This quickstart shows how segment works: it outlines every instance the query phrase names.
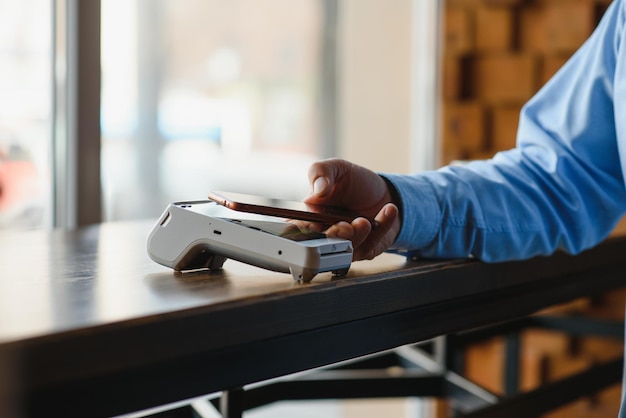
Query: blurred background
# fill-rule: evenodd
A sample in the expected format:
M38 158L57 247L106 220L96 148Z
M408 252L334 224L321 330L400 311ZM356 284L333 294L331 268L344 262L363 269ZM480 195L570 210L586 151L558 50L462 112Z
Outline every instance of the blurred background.
M68 228L93 222L156 218L170 201L203 199L210 189L224 189L300 200L309 191L305 173L310 163L320 158L343 157L379 171L408 172L436 168L451 161L487 158L514 145L519 109L552 75L591 33L610 1L602 0L397 0L391 3L378 0L106 0L87 2L72 0L0 0L0 228Z
M337 156L349 158L377 170L408 172L422 163L410 155L413 134L428 148L434 144L434 124L439 6L436 1L399 0L390 4L379 1L285 0L104 0L95 3L70 0L0 0L0 212L1 228L65 228L88 223L157 217L170 201L202 199L213 189L254 193L299 200L308 193L307 168L316 159ZM434 165L433 150L414 154ZM416 98L427 105L425 112L414 112Z
M0 230L70 228L100 221L155 220L170 201L203 199L212 188L301 200L308 192L306 169L319 158L344 157L374 170L404 173L437 168L452 161L482 159L514 146L519 110L589 36L611 1L604 0L19 0L0 0ZM521 388L528 390L622 352L622 345L536 332L523 335ZM426 406L413 399L332 403L317 402L312 410L298 403L295 412L310 411L313 416L422 416ZM502 393L502 339L470 347L465 355L468 376L495 393ZM616 417L620 385L547 415L551 417ZM623 293L596 300L579 301L559 311L623 319ZM293 416L295 410L283 404L254 412L258 416ZM433 416L447 417L445 405L430 406Z

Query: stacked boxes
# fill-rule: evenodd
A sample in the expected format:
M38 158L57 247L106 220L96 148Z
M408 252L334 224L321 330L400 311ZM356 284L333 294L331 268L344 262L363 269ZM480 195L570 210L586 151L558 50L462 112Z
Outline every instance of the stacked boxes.
M445 5L442 74L442 165L457 160L490 158L495 152L514 147L519 113L522 106L568 59L592 32L609 4L609 0L448 0Z

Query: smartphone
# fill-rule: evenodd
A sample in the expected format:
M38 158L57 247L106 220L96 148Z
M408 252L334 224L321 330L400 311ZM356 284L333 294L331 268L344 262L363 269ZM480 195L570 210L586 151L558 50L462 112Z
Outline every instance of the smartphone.
M208 197L212 200L232 210L292 219L311 221L327 225L331 225L340 221L350 222L358 217L365 217L360 214L348 211L344 209L335 207L309 204L303 202L286 200L238 193L219 191L212 191ZM365 218L369 220L373 227L377 226L376 220Z

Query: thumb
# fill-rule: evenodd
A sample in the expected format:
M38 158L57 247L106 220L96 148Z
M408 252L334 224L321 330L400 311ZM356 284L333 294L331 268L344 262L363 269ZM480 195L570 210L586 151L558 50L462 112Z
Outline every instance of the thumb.
M344 160L336 158L332 158L313 163L308 170L308 178L311 185L311 192L306 200L324 198L330 194L337 180L349 172L351 165L350 163Z
M318 177L313 180L312 187L311 196L318 197L324 197L329 193L330 189L330 183L328 178L324 177Z

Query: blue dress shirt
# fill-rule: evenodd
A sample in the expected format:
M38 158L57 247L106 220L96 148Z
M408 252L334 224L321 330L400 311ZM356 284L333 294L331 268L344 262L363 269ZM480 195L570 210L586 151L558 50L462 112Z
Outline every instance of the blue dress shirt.
M410 175L383 174L397 189L403 210L403 226L393 248L411 251L425 257L465 257L472 255L486 262L520 259L550 254L559 249L572 253L577 253L598 243L610 233L626 210L626 188L624 182L626 163L626 48L624 36L626 7L622 0L617 0L608 9L595 32L560 70L521 110L516 149L498 153L492 159Z

